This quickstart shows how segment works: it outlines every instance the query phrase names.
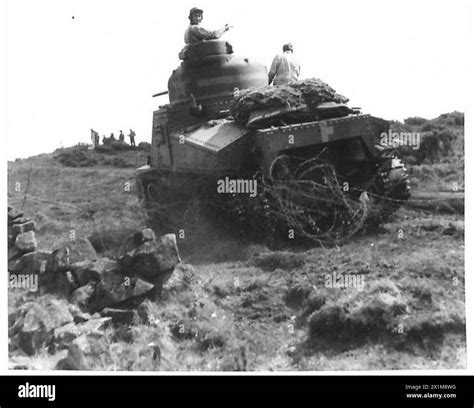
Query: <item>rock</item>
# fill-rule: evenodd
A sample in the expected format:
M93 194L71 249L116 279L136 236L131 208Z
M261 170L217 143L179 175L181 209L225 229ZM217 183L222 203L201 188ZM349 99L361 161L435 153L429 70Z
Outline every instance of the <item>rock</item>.
M16 224L11 227L12 234L15 237L20 234L23 233L36 230L36 225L34 221L28 221L27 222L20 224Z
M110 356L109 353L109 343L103 334L99 333L91 333L74 339L68 349L67 357L59 361L56 366L56 369L61 370L89 370L94 368L98 361L105 359Z
M59 350L64 349L69 347L73 340L80 336L82 333L79 327L81 325L77 325L74 323L70 323L54 330L54 334L52 338L51 342L54 346L52 351L56 352Z
M22 269L22 262L21 258L17 258L8 261L8 265L7 267L9 272L16 273L20 273Z
M102 281L94 283L94 290L89 297L87 305L87 310L91 313L95 313L106 307L119 303L126 298L125 294L126 290L124 283L124 278L119 274L114 272L110 272L102 277Z
M89 320L85 322L79 324L73 323L69 323L65 325L54 330L54 334L52 340L55 350L59 350L67 348L71 345L72 341L81 336L92 333L97 332L105 328L109 324L112 319L111 317L103 317L105 318L93 319Z
M27 252L31 252L36 250L37 244L35 236L35 234L33 231L30 231L19 234L15 239L15 246L19 249L25 253Z
M8 220L9 224L10 222L15 220L23 216L24 215L23 212L19 212L12 209L8 211Z
M152 229L147 228L143 230L136 232L131 235L127 237L120 247L118 251L119 255L123 255L128 252L132 252L136 247L143 243L147 241L156 241L156 236Z
M58 273L55 277L54 286L50 288L50 291L60 294L68 298L78 287L76 283L73 275L71 271L67 271L63 273Z
M94 248L90 242L87 238L79 238L68 242L66 246L69 248L70 254L70 264L86 260L93 261L97 260L97 254Z
M10 261L16 258L19 258L23 253L22 251L14 246L8 248L8 261Z
M86 238L79 238L69 242L61 247L53 251L53 260L52 271L60 271L71 270L71 265L78 262L87 261L94 262L97 258L97 254L90 241Z
M129 310L109 308L104 308L101 312L102 316L111 318L114 324L120 324L131 325L136 318L137 314L135 310Z
M15 219L10 221L8 221L8 224L11 228L13 225L22 224L28 222L29 220L25 218L19 218Z
M154 286L148 282L145 281L138 278L135 279L132 295L133 293L133 297L136 297L148 294L149 292L153 290Z
M178 292L184 290L189 287L190 284L194 278L195 274L193 267L191 265L187 264L180 263L175 269L172 275L168 281L163 285L163 290L167 291L171 291Z
M101 282L91 282L77 289L72 293L71 302L76 305L84 312L95 313L100 311L105 308L121 304L125 306L128 305L135 306L145 299L149 295L151 295L154 289L153 285L138 278L124 277L116 271L108 271L102 278Z
M161 252L160 257L161 264L161 269L169 269L177 264L180 260L176 242L176 238L175 234L168 234L161 237L157 238L151 229L145 229L134 234L125 241L118 251L118 258L124 268L127 268L129 263L137 252L141 249L146 248L154 248Z
M20 258L22 262L23 273L34 274L38 274L46 272L48 261L49 263L51 259L51 255L44 252L36 251L29 253L25 254Z
M134 276L137 276L159 287L161 287L170 277L176 265L181 261L176 243L176 238L175 234L168 234L161 237L157 240L147 241L139 245L133 250L129 251L121 256L119 260L124 271Z
M76 305L84 312L90 311L90 306L91 300L96 288L94 283L90 283L81 287L80 287L73 292L71 298L71 302Z
M9 330L9 335L18 346L28 355L33 355L42 348L48 346L52 338L55 329L73 321L72 317L68 310L66 302L46 296L38 299L36 302L29 302L24 304L15 312L15 316L9 317L10 322L15 321Z
M147 241L154 241L156 240L156 236L153 230L149 228L143 230L136 233L134 237L136 244L140 244Z
M87 260L83 260L85 261L76 262L72 264L71 265L71 271L77 284L80 286L84 286L85 285L89 282L87 278L86 277L86 271L92 267L93 263Z
M48 262L50 259L50 254L35 251L24 254L19 258L15 258L8 261L8 270L13 273L32 274L38 274L45 271L47 267Z
M59 294L63 296L68 296L78 287L70 271L64 271L55 273L47 269L45 273L40 273L39 278L40 286L40 290L42 294L49 293Z
M39 266L40 280L42 291L45 292L57 293L68 297L72 292L80 286L76 281L75 277L71 270L69 259L69 249L67 248L55 249L52 254L46 257L39 258Z
M48 264L48 269L53 273L59 273L68 271L71 268L70 263L70 250L66 247L64 248L60 248L53 251L51 257L51 262L49 266Z
M137 339L139 335L139 330L135 327L127 325L123 325L119 324L114 327L113 342L121 342L133 344Z
M74 318L74 323L77 324L83 323L91 319L92 317L89 313L85 312L80 312L82 313L76 314L72 317Z
M89 311L93 313L97 312L107 307L116 306L135 306L145 299L148 295L152 295L155 288L153 285L138 278L131 277L125 277L115 272L111 272L103 277L102 281L96 285L96 289L89 301Z
M119 267L116 261L114 261L108 258L100 258L95 261L88 267L84 271L83 279L86 283L90 281L95 281L97 282L101 280L104 275L108 273L113 271L117 271Z
M85 312L84 312L75 304L69 304L68 307L70 313L73 317L73 319L74 323L78 324L83 323L91 319L92 319L92 317L89 313Z

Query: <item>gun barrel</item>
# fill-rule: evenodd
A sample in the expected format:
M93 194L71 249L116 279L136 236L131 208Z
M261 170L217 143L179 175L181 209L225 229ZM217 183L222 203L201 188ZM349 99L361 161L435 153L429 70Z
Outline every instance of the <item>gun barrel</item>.
M160 96L168 94L168 91L164 91L157 93L151 96L154 97Z

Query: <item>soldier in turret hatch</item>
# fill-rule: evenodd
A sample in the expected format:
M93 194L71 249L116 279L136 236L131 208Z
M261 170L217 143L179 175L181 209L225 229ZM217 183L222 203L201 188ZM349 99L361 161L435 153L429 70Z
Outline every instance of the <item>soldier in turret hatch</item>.
M190 10L189 16L190 24L186 30L184 37L186 44L190 44L200 42L200 41L218 39L227 31L232 27L227 24L223 27L217 30L211 31L204 28L200 26L203 18L203 10L195 7Z

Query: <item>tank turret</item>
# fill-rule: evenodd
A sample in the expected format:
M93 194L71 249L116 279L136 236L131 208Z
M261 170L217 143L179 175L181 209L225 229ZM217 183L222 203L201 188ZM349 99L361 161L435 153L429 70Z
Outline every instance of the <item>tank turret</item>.
M186 46L179 55L182 60L181 66L174 70L168 82L170 105L189 104L199 113L199 111L208 118L219 116L219 112L227 109L229 104L239 90L266 86L268 78L267 70L264 65L248 58L235 55L231 46L228 42L219 40L210 40Z

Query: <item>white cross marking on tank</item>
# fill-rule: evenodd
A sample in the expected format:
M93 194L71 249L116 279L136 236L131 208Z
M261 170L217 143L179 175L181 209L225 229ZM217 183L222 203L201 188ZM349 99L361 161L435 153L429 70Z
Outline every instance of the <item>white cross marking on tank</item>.
M328 142L330 136L334 134L334 131L332 126L328 126L321 124L320 128L322 141L324 143Z

